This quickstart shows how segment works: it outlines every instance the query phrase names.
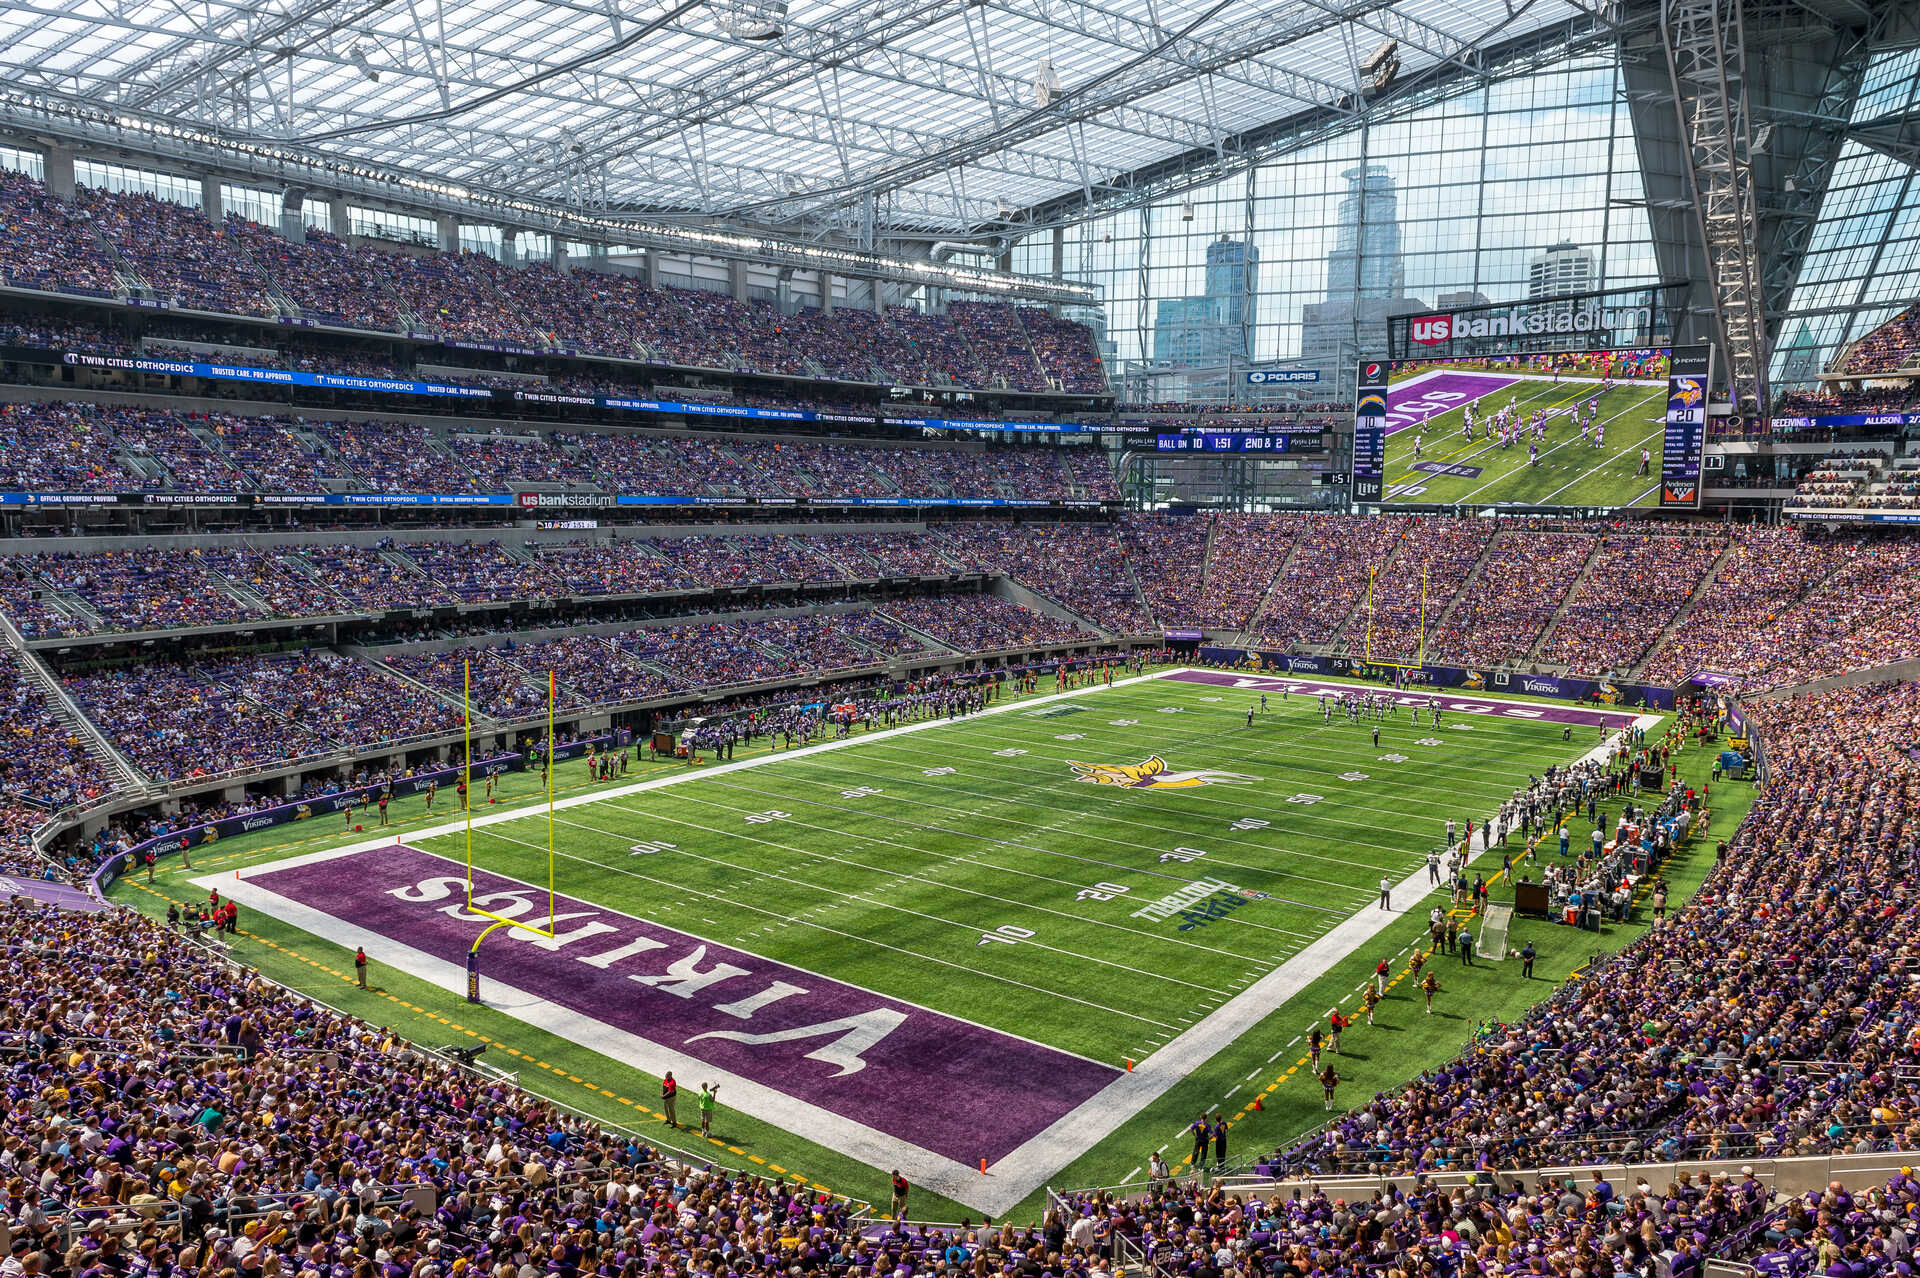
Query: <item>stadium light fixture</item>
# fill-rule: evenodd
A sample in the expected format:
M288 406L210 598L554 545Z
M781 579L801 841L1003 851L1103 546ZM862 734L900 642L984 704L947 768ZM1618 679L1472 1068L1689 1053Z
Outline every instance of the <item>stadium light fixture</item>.
M1376 93L1381 92L1390 85L1397 76L1400 69L1397 40L1387 39L1374 49L1361 64L1363 70L1369 78L1369 91Z
M1389 38L1376 47L1362 63L1362 69L1370 75L1375 75L1390 61L1397 60L1397 41Z
M1050 58L1041 58L1038 63L1033 87L1036 106L1043 109L1051 105L1061 92L1062 84L1054 69Z
M745 41L766 43L780 39L785 35L784 27L788 12L787 0L772 0L772 3L757 3L743 7L737 18L734 34Z

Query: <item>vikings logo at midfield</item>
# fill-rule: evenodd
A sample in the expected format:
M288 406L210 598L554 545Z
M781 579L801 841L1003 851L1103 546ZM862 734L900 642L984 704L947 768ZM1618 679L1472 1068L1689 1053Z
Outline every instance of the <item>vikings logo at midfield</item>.
M1179 772L1169 771L1167 764L1157 755L1135 765L1089 764L1068 760L1069 765L1079 775L1075 778L1083 783L1131 788L1190 788L1212 784L1248 784L1262 780L1257 777L1225 771L1209 769Z

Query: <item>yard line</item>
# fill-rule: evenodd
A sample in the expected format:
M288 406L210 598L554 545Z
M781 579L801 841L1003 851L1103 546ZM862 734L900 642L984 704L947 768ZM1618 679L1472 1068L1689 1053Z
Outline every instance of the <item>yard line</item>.
M1352 763L1354 770L1378 763L1380 753L1414 751L1407 756L1410 762L1420 762L1423 753L1438 748L1420 746L1407 742L1384 742L1377 750L1370 746L1360 746L1349 752L1322 742L1314 744L1315 751ZM1463 780L1456 783L1450 779L1444 788L1451 792L1475 791L1485 793L1487 802L1505 798L1513 787L1509 784ZM1253 765L1268 764L1283 770L1296 765L1289 758L1241 749L1234 754L1234 762ZM1022 738L1011 739L1027 741L1027 759L1064 765L1070 756L1051 754L1051 747ZM1543 753L1552 753L1543 741L1541 747L1528 751L1504 752L1500 764L1518 766L1537 761ZM971 765L981 765L1003 772L1021 767L1019 763L987 751L984 756L976 756L967 761ZM1227 807L1234 804L1233 798L1184 793L1181 800L1191 806ZM1388 816L1399 815L1399 809L1378 808L1366 803L1344 798L1335 807L1376 812ZM1319 817L1325 823L1377 831L1379 822L1347 821L1334 817ZM1205 737L1189 737L1173 746L1162 745L1153 752L1164 756L1186 746L1206 744ZM932 754L907 747L904 753L917 753L922 758L937 758L950 765L952 754ZM1317 777L1303 777L1300 784L1313 784L1321 780ZM1435 753L1433 763L1446 762L1446 755ZM1214 735L1227 736L1234 730L1227 728ZM1450 730L1444 727L1437 729L1422 729L1423 733ZM1475 753L1484 757L1489 751L1476 748ZM1074 779L1062 775L1058 780L1063 782ZM1429 783L1421 788L1438 789ZM1392 775L1375 771L1376 776ZM1236 787L1220 787L1230 792ZM1327 729L1314 729L1315 734Z
M993 768L1013 769L1018 775L1029 779L1029 784L1018 788L1023 791L1036 790L1058 785L1065 777L1036 783L1031 781L1031 774L1020 771L1021 765L1010 763L1002 766L981 757L973 761ZM1219 806L1234 806L1234 811L1244 811L1244 805L1230 798L1215 799L1198 795L1182 795L1183 801L1189 805L1212 804ZM1181 746L1232 735L1231 729L1180 735L1176 740ZM1400 815L1398 809L1375 809L1368 805L1342 798L1329 805L1334 808L1379 811L1391 815ZM1242 754L1240 758L1258 762L1268 762L1282 768L1289 766L1290 760L1276 756ZM1343 821L1334 817L1317 817L1313 819L1332 825L1343 825L1372 830L1378 828L1377 824ZM1376 848L1400 856L1409 855L1404 849L1349 839L1349 843ZM1048 754L1051 748L1038 743L1041 753L1034 757L1064 764L1069 756ZM1484 788L1504 795L1510 791L1510 787L1488 784ZM930 754L919 752L924 758L951 759L949 754ZM1149 827L1160 829L1164 832L1184 835L1186 831L1167 827ZM1316 736L1327 729L1315 728L1301 734L1305 737ZM1350 865L1362 864L1339 858L1318 858ZM1027 738L1003 738L1009 740L1027 741L1029 745L1038 744ZM1530 751L1524 756L1530 760L1538 756L1536 751ZM867 781L873 779L869 774L855 773ZM912 778L902 778L906 783L917 784ZM1258 845L1262 851L1271 850L1264 845ZM910 746L905 753L916 753ZM1369 863L1370 868L1383 868ZM1297 853L1306 857L1314 854ZM991 797L975 793L977 797ZM894 762L890 757L885 762Z
M1211 739L1231 739L1241 744L1262 738L1257 732L1249 737L1243 705L1192 709L1190 718L1206 723L1208 727L1192 732L1165 732L1146 746L1156 753L1172 748ZM1328 724L1313 695L1304 693L1300 702L1273 706L1254 726L1275 728L1291 720L1308 720L1311 728L1300 736L1315 737L1329 733L1337 751L1345 730L1369 728L1375 721L1367 717L1352 723L1341 712ZM1510 744L1524 746L1532 739L1512 730L1517 725L1543 726L1550 721L1455 710L1450 713L1482 727L1480 751L1505 758L1524 757L1534 752L1529 748L1509 749ZM1157 711L1138 708L1146 696L1163 690L1134 688L1117 699L1128 714L1152 714ZM1352 690L1373 692L1390 691L1395 698L1395 709L1426 709L1423 700L1404 700L1415 695L1383 689L1376 685L1341 685ZM1004 736L1005 722L980 723L980 732L995 731L990 740L1024 744L1038 740L1036 736ZM1383 729L1425 732L1429 728L1398 717L1380 721ZM1089 736L1131 731L1100 721L1083 725ZM1195 690L1223 685L1168 683L1165 692ZM1262 689L1226 690L1255 698ZM1353 747L1356 756L1370 752L1368 744ZM1055 750L1051 737L1038 743L1048 751ZM1286 757L1260 756L1270 762L1287 763ZM953 726L970 729L973 725L962 719ZM1286 675L1265 675L1269 678L1287 679ZM1130 743L1142 749L1137 736ZM1300 682L1319 683L1317 678Z
M1453 499L1463 503L1471 501L1477 495L1496 485L1500 481L1522 468L1515 466L1506 471L1498 478L1492 479L1464 495ZM1612 414L1603 420L1602 426L1611 423L1636 411L1643 411L1651 401L1644 398ZM1576 442L1577 436L1569 435L1568 439L1552 447L1541 454L1543 458ZM1620 452L1614 452L1613 457L1619 456ZM1644 439L1634 443L1645 443ZM1650 434L1647 439L1653 438ZM1548 500L1544 497L1541 501Z
M682 849L673 854L678 858L693 859L804 887L838 899L843 902L858 900L877 907L917 917L976 935L992 929L945 918L941 916L895 904L867 895L834 889L780 872L755 867ZM1025 938L1019 943L1064 956L1205 992L1226 996L1227 992L1169 975L1153 972ZM837 857L751 836L741 835L730 836L721 831L689 821L681 820L650 812L649 817L707 831L723 839L731 838L777 847L821 860L857 866L869 873L884 872ZM569 820L559 822L575 829L605 836L621 843L628 838L626 834ZM624 868L594 858L574 856L575 860L598 865L616 872L626 872ZM1059 914L1064 912L1047 910L1043 912ZM1135 932L1140 935L1151 935L1143 932Z
M1036 780L1033 771L1021 771L1021 760L1009 760L1004 764L988 764L999 775L1008 776L1007 791L977 791L952 782L952 777L944 777L939 781L926 781L917 777L887 773L883 777L871 769L825 768L840 777L861 777L867 781L881 779L938 793L957 793L986 802L1016 804L1058 812L1060 801L1070 794L1090 797L1093 792L1067 788L1080 786L1079 778L1068 775L1047 775ZM1184 839L1193 832L1191 828L1157 823L1118 815L1129 810L1109 804L1104 808L1076 808L1078 816L1098 816L1126 825L1131 825ZM1381 842L1339 836L1341 841L1359 848L1373 848L1394 856L1407 856L1407 850ZM1377 862L1359 862L1338 856L1322 856L1290 848L1278 848L1312 860L1379 869ZM1194 806L1209 804L1215 806L1234 806L1234 798L1212 798L1184 791L1178 796L1182 803ZM1379 829L1379 825L1362 821L1343 821L1337 817L1314 817L1330 825L1349 825L1358 829ZM1329 799L1329 807L1353 811L1366 805L1347 801L1339 793L1323 797ZM918 761L889 759L878 762L908 769L918 769ZM1028 754L1033 762L1064 762L1039 754ZM1136 812L1150 816L1166 811L1161 808L1139 808ZM1235 807L1236 812L1246 812L1246 794L1242 793ZM944 757L937 754L920 754L920 760ZM1245 787L1220 787L1230 794ZM1260 762L1241 755L1236 762ZM971 760L965 765L971 768L984 760ZM1276 849L1261 843L1260 849L1264 852ZM953 775L969 775L961 770ZM1021 798L1021 794L1029 794L1030 798ZM1394 810L1394 816L1400 816L1399 810ZM836 790L844 783L835 783Z
M735 900L722 894L704 891L567 853L555 853L560 857L613 871L678 892L683 892L713 900L788 924L796 923L821 932L957 970L975 974L1006 984L1171 1031L1176 1026L1050 989L919 952ZM490 827L476 827L476 832L541 853L547 852L545 845L518 839Z
M766 846L779 848L819 860L843 860L838 857L751 835L729 833L701 823L680 818L669 817L662 813L647 811L611 802L608 806L646 818L664 820L708 832L723 840L738 840L761 843ZM921 855L945 859L953 863L975 864L994 869L1041 879L1074 888L1077 892L1087 885L1011 869L990 864L977 862L965 857L952 857L947 854L933 852L896 841L882 838L873 838L865 842L898 848ZM1307 932L1275 925L1258 923L1230 915L1219 921L1226 922L1238 921L1242 925L1256 930L1309 941L1321 934L1316 932ZM1294 901L1290 898L1271 895L1271 899L1334 915L1343 918L1350 912ZM1027 902L995 897L995 899L1020 909L1035 909L1048 913L1060 914L1064 912ZM844 836L844 831L795 819L785 823L839 836ZM691 800L725 811L744 814L750 810L706 800ZM941 879L927 879L928 884L951 890L961 890ZM600 827L590 827L611 835L623 841L630 837L629 833L606 831ZM1153 933L1129 928L1141 935L1151 935L1168 942L1177 942L1177 938L1159 936ZM1230 957L1244 960L1245 955L1237 951L1216 951ZM1099 922L1079 915L1064 914L1076 922ZM783 802L801 803L807 800L794 800L775 795ZM887 870L863 866L873 873L887 873ZM1183 886L1194 880L1184 878L1174 878ZM1208 949L1196 943L1187 943L1195 948ZM1034 845L1033 850L1046 851ZM689 855L683 851L675 855ZM989 895L982 893L971 893L977 895ZM859 864L851 862L843 862L847 864ZM731 866L732 862L723 862ZM1064 856L1068 854L1054 854Z
M1065 918L1077 923L1089 923L1166 943L1244 961L1245 954L1123 924L1119 924L1045 906L1033 902L966 888L922 872L907 873L891 867L877 866L757 836L736 835L696 822L678 822L709 832L722 841L738 839L790 851L813 860L835 862L872 874L897 876L901 881L909 880L1027 910L1035 910ZM918 853L946 864L976 864L964 858L951 856L884 839L861 839L857 845L881 845ZM602 834L624 845L632 839L631 831L620 831L576 821L566 821L569 826ZM1059 885L1077 891L1086 888L1086 884L1009 868L1005 872ZM732 862L678 849L674 854L765 874L755 866L739 866ZM674 820L657 813L611 802L604 806L644 817ZM794 819L783 823L842 836L846 832ZM748 811L724 805L713 805L732 812ZM864 899L864 893L852 893L853 898Z
M1167 879L1183 885L1191 880L1183 875L1154 868L1144 868L1093 858L1080 857L1017 840L1008 840L939 825L923 823L816 799L726 782L716 782L716 786L757 795L764 799L796 804L806 804L880 820L918 830L974 840L1000 846L1048 854ZM1356 886L1348 881L1324 879L1288 870L1245 867L1283 879L1290 878L1347 891ZM1082 831L1074 837L1138 848L1137 842ZM1345 913L1311 903L1275 896L1275 900L1286 900L1301 907L1329 913ZM705 803L727 810L745 813L749 810L695 798L689 801ZM813 828L831 831L831 827L811 826ZM901 843L915 852L922 850ZM1381 867L1367 867L1371 873ZM688 795L676 796L686 800Z
M1524 401L1515 406L1520 411L1532 411L1540 406L1539 401L1544 399L1552 401L1545 406L1549 413L1562 406L1582 400L1599 391L1596 385L1591 391L1581 390L1571 396L1564 396L1556 400L1552 399L1552 390L1537 390L1529 393ZM1484 456L1497 446L1497 441L1488 438L1479 448L1457 447L1451 451L1436 455L1434 459L1447 462L1469 461ZM1410 467L1399 481L1389 481L1400 486L1414 481L1426 473L1414 471ZM1606 418L1603 425L1645 404L1646 399ZM1451 409L1447 413L1438 415L1435 421L1459 410ZM1449 441L1458 437L1450 433L1446 437Z
M716 781L715 788L739 789L776 802L811 805L906 826L913 829L950 835L999 847L1015 848L1112 870L1143 873L1183 885L1191 881L1187 876L1151 867L1142 867L1095 857L1087 857L1017 840L999 839L949 827L902 820L864 809L852 808L825 800ZM1354 891L1355 885L1349 881L1328 880L1288 871L1264 870L1259 867L1247 867L1282 877L1290 877L1346 891ZM1314 911L1344 915L1343 911L1274 894L1273 898ZM688 801L743 814L750 810L691 795L680 795ZM1138 847L1136 842L1091 834L1082 834L1075 837L1118 843L1128 847ZM954 860L973 861L989 868L1017 873L1021 872L994 862L979 862L976 857L958 856ZM940 855L912 845L884 839L875 839L927 855ZM796 820L799 825L840 835L845 831ZM1290 929L1269 929L1307 938L1316 934L1296 932ZM639 815L651 815L639 809L625 808ZM1064 884L1070 881L1053 879ZM1085 884L1073 884L1077 889Z
M1387 740L1376 748L1367 740L1346 744L1351 735L1365 733L1375 722L1366 718L1351 723L1342 715L1330 724L1309 704L1307 708L1260 721L1250 736L1242 714L1199 712L1195 717L1208 725L1200 731L1164 735L1149 747L1134 744L1134 750L1145 748L1162 755L1195 746L1222 742L1231 744L1237 760L1298 768L1296 753L1300 741L1324 737L1315 741L1315 750L1334 759L1363 763L1376 759L1379 751L1413 744L1417 737L1399 741ZM1473 746L1476 754L1507 765L1531 763L1548 744L1511 732L1494 732L1491 725L1527 723L1537 728L1547 726L1545 720L1512 720L1455 710L1456 721L1469 722L1481 730L1477 739L1460 743ZM994 735L987 740L1026 747L1031 755L1062 763L1084 750L1062 752L1050 741L1035 737ZM1277 754L1247 750L1248 743L1273 742L1259 727L1276 730L1290 720L1304 720L1310 726L1285 742L1291 753ZM1404 720L1382 721L1383 730L1426 736L1451 730L1451 726L1414 725ZM1508 787L1468 777L1449 787L1501 792ZM968 749L986 749L983 743L964 742ZM1089 725L1091 737L1104 725Z
M1542 504L1550 502L1554 498L1606 466L1610 462L1618 459L1623 454L1617 453L1584 472L1571 481L1539 500ZM1630 441L1623 452L1629 452L1636 446L1643 447L1654 439L1664 437L1665 427L1662 426L1639 439Z
M1168 826L1121 816L1116 805L1076 810L1076 816L1146 829L1185 840L1206 836L1216 843L1243 847L1262 852L1279 852L1293 856L1374 871L1396 867L1310 853L1295 848L1235 838L1230 835L1197 835L1191 827ZM1022 792L1035 792L1037 797L1029 799L1012 794L996 794L948 784L950 777L934 782L907 776L889 776L885 779L894 783L914 786L940 793L956 793L985 803L1042 808L1051 811L1058 811L1057 803L1046 802L1037 792L1059 785L1067 778L1052 778L1043 783L1022 788ZM1352 846L1377 848L1398 858L1421 857L1425 853L1384 844L1366 843L1342 838L1342 842ZM839 775L875 779L872 772L846 770L815 764ZM788 773L788 778L840 789L841 783L822 783ZM898 801L924 807L952 808L950 804L934 804L902 799ZM1271 867L1249 866L1242 867L1271 873ZM1132 841L1107 838L1111 841L1133 845Z

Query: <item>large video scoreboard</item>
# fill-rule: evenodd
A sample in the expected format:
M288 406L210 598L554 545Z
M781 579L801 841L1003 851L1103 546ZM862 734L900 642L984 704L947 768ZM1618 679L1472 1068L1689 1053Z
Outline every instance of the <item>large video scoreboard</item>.
M1659 505L1663 509L1699 509L1702 493L1702 467L1705 448L1708 388L1711 384L1712 347L1705 345L1676 347L1672 350L1667 391Z

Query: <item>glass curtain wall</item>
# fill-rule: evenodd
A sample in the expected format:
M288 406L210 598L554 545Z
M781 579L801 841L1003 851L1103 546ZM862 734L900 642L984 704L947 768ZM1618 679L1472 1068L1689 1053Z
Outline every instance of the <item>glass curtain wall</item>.
M1383 338L1385 314L1524 298L1547 252L1590 254L1593 287L1618 288L1657 281L1629 114L1613 59L1595 57L1495 83L1368 124L1183 195L1067 228L1064 273L1104 290L1107 339L1121 371L1171 357L1188 363L1331 359L1372 349ZM1052 234L1031 235L1016 247L1014 270L1042 275L1052 271ZM1217 296L1244 287L1248 300Z
M1842 145L1786 315L1775 338L1771 384L1775 391L1814 388L1816 375L1831 366L1844 347L1909 307L1920 294L1920 184L1915 167L1850 139ZM1920 108L1920 49L1884 51L1873 59L1855 104L1852 121L1857 127L1909 115Z

